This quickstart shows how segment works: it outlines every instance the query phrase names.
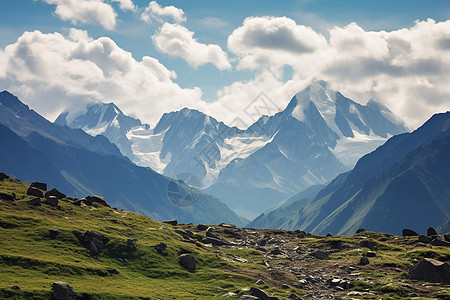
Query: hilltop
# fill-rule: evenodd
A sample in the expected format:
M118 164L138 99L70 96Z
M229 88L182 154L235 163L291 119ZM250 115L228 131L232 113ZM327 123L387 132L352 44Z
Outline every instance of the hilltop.
M351 236L320 236L298 231L241 229L229 224L222 224L217 226L182 224L172 221L161 223L139 214L112 208L101 197L95 196L78 199L59 194L54 190L40 199L26 194L37 193L46 186L33 184L34 188L17 180L2 176L0 183L0 277L0 298L25 299L50 298L52 283L59 281L69 284L80 299L288 299L333 298L374 299L423 297L421 299L437 297L448 300L450 289L447 272L437 283L411 280L410 269L424 258L432 258L442 262L450 262L450 244L444 240L450 236L400 236L363 231ZM197 265L180 263L186 255L194 257ZM366 259L370 262L366 265L360 263Z

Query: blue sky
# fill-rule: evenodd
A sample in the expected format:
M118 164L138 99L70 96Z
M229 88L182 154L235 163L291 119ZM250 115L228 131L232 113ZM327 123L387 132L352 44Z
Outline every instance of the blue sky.
M125 112L154 124L163 112L186 106L199 109L227 122L261 91L265 91L282 106L312 79L322 78L357 101L365 103L371 96L385 104L411 126L419 125L434 112L450 109L450 92L445 82L448 78L444 74L449 62L444 56L450 56L449 49L438 46L427 54L419 43L443 45L450 37L450 4L448 0L425 1L419 0L354 0L222 1L200 0L156 1L161 10L153 13L147 22L141 19L150 0L80 0L73 3L85 3L88 10L92 3L102 3L101 9L93 9L83 17L84 10L64 17L56 10L75 0L18 0L4 2L0 11L0 89L7 89L17 94L32 107L52 120L63 110L74 105L83 105L92 101L115 101ZM116 45L123 58L111 57L107 53L93 54L84 48L82 56L73 56L75 49L84 43L80 40L74 41L68 38L73 31L84 32L83 38L95 48L104 36ZM78 64L100 69L105 76L104 81L93 84L91 76L75 68ZM181 36L193 47L178 51L172 42ZM292 37L306 50L294 53L285 39ZM135 71L143 65L143 56L158 60L158 65ZM113 11L115 25L109 29L104 17L108 11ZM105 69L118 68L116 58L124 63L115 74L106 74ZM18 48L27 48L30 54L20 58ZM58 65L54 66L50 58L52 54L59 58ZM40 31L24 39L24 31ZM167 74L157 80L152 76L161 72ZM125 2L135 9L120 9ZM68 46L70 54L58 50ZM172 6L169 14L161 13L166 8ZM175 21L173 11L183 18ZM410 47L399 46L399 40ZM361 47L353 52L352 45ZM202 59L208 52L212 57ZM138 83L140 75L146 79Z

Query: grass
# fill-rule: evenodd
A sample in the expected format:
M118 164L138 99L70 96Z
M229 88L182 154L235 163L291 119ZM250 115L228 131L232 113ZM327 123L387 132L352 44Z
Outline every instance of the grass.
M0 279L0 298L21 299L38 299L49 298L51 291L51 284L55 281L68 282L82 299L206 299L219 298L227 292L237 293L236 299L252 286L258 277L259 272L265 272L266 267L256 263L263 259L258 251L247 249L228 249L220 250L183 242L172 226L166 226L136 213L120 211L97 205L91 208L75 206L67 201L62 201L54 208L44 204L35 208L27 205L27 201L32 198L26 195L27 186L23 183L6 180L0 182L0 191L16 194L16 201L0 200ZM81 245L72 230L83 232L87 230L94 230L110 238L105 250L97 257L92 257L87 249ZM178 254L190 251L198 261L197 271L193 272L188 271L178 264ZM302 290L285 290L275 286L268 286L266 292L274 296L282 298L294 291L302 295ZM250 260L250 263L235 262L221 258L225 256L234 256ZM127 247L127 239L137 239L137 251L130 251ZM167 249L159 254L152 246L162 242L167 243ZM63 231L54 238L50 233L53 228ZM20 286L20 290L11 290L14 285ZM127 259L128 263L121 262L116 258Z

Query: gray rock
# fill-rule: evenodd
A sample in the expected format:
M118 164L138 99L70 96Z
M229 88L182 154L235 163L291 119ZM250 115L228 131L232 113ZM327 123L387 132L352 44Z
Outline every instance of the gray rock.
M368 257L364 256L362 257L361 258L359 264L362 265L368 265L370 262Z
M427 236L433 236L438 235L438 234L434 228L433 227L429 227L427 230Z
M62 234L62 230L58 229L52 229L50 230L49 231L49 235L51 239L55 239L61 232Z
M48 198L49 196L53 196L57 198L57 199L61 199L66 198L66 195L60 192L55 188L45 193L45 198Z
M431 245L436 246L444 246L448 247L450 246L450 242L445 241L440 239L441 238L437 238L433 239L430 243Z
M279 249L274 249L269 252L267 253L270 255L280 255L285 254Z
M363 228L361 228L357 230L356 233L357 234L367 231Z
M301 299L299 296L294 293L291 293L288 297L288 299L295 299L293 300Z
M219 239L221 238L211 232L206 232L206 237L214 238L215 239Z
M44 203L49 205L55 207L57 206L59 201L57 197L53 196L48 196L50 197L47 197L45 201L44 202Z
M409 275L411 279L421 280L431 282L435 282L450 283L450 265L446 263L442 262L429 258L424 258L409 271Z
M33 196L41 198L44 198L44 195L43 191L40 190L34 187L29 187L27 190L27 195Z
M372 251L369 251L366 253L367 257L376 257L376 253Z
M363 248L367 248L371 250L374 250L374 246L372 242L367 240L364 240L359 242L359 246Z
M318 259L320 259L324 260L329 259L329 254L327 252L319 250L312 252L311 255L312 256Z
M20 287L16 285L15 285L10 288L13 290L20 290Z
M403 229L402 231L402 235L403 237L412 236L419 236L419 234L413 230L409 229Z
M207 229L210 227L204 224L198 224L197 227L198 230L203 231L207 230Z
M330 233L328 233L327 232L326 237L332 237L334 236Z
M54 282L52 285L52 289L53 291L51 295L51 299L54 300L74 300L76 299L76 295L72 288L69 284L62 282Z
M197 261L193 255L189 254L182 254L178 257L179 263L179 264L191 272L194 272L196 268L197 262Z
M163 221L163 223L168 224L174 226L178 225L178 221L176 220L166 220L168 221Z
M88 196L84 199L92 204L93 203L98 203L104 206L110 207L108 203L106 202L105 198L100 196L95 195L93 196Z
M445 235L444 233L444 239L449 242L450 242L450 233L446 233Z
M34 198L30 200L26 203L28 203L28 205L37 206L41 206L41 199L36 197L37 198Z
M31 183L30 187L34 187L38 189L43 191L47 191L47 184L45 183L38 182L35 182Z
M205 244L212 244L214 246L222 246L229 245L229 243L223 240L219 239L212 238L208 237L203 237L201 241Z
M430 238L429 237L424 235L420 235L418 238L418 242L419 241L423 243L428 243L430 242Z
M152 246L158 253L162 253L167 247L168 246L164 243L159 243L159 244Z
M341 250L345 250L350 249L350 245L346 243L342 242L339 242L336 246L337 249Z
M256 297L251 295L242 295L240 298L240 300L255 300L256 298L256 300L260 299Z
M222 223L218 225L221 227L228 228L236 228L236 225L230 224Z
M6 179L7 179L11 178L9 176L5 174L0 172L0 181L2 181Z
M14 193L4 192L0 192L0 199L11 201L15 200L15 195Z
M93 256L97 256L100 252L103 252L105 245L109 240L108 238L95 231L86 231L83 236L82 238L82 242L90 252L92 257Z
M256 297L261 300L268 300L272 299L262 290L254 287L251 287L249 291L249 292L251 295Z
M265 285L265 282L261 279L258 280L258 282L257 280L255 284L258 285Z

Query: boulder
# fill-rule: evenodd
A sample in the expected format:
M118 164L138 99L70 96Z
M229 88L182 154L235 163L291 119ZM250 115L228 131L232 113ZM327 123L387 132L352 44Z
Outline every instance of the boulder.
M132 251L136 251L137 247L137 241L139 240L135 239L127 239L127 249L128 249Z
M38 189L43 191L47 191L47 184L45 183L38 182L35 182L31 183L30 187L34 187Z
M205 233L206 237L208 237L216 239L220 239L221 238L209 231Z
M40 198L44 198L44 194L43 191L40 190L34 187L29 187L27 190L27 195L32 196L38 197Z
M159 243L159 244L152 246L158 253L162 253L167 247L168 246L164 243Z
M368 257L364 256L362 257L361 258L359 264L362 265L368 265L370 262Z
M420 280L431 282L435 282L450 283L450 265L446 263L436 260L429 258L424 258L409 271L409 275L411 279Z
M257 280L255 284L258 285L266 285L266 284L262 279L258 279L260 280Z
M47 197L45 201L44 202L44 203L49 205L55 207L57 206L59 201L57 197L53 196L48 196L50 197Z
M446 233L445 235L444 233L444 239L449 242L450 242L450 233Z
M52 229L50 230L49 231L49 235L51 239L55 239L61 232L62 234L62 230L58 229Z
M78 199L73 202L74 205L81 206L86 206L86 205L90 206L92 205L92 201L87 200L86 198L81 198L83 199Z
M327 233L326 236L327 237L333 237L331 233Z
M103 252L105 245L109 240L108 238L95 231L91 231L87 230L84 234L82 238L82 242L85 246L90 252L91 256L96 256L101 252Z
M105 206L110 207L109 205L104 198L104 197L99 196L96 195L92 196L88 196L84 199L89 203L90 202L92 206L92 203L98 203Z
M77 297L71 286L69 284L62 282L54 282L52 285L52 289L53 291L51 295L51 299L54 300L75 300Z
M236 228L236 225L224 223L222 223L218 225L221 227L228 228Z
M37 198L34 198L28 201L28 205L37 206L41 206L41 199L36 197Z
M53 196L57 198L57 199L61 199L66 198L66 195L60 192L55 188L45 193L45 198L48 198L49 196Z
M4 200L13 201L15 199L15 195L14 193L4 192L0 192L0 199Z
M372 242L367 240L364 240L359 242L359 246L363 248L367 248L371 250L374 250L374 246Z
M249 291L250 295L254 296L261 300L268 300L272 299L262 290L254 287L251 287Z
M427 236L433 236L438 235L438 234L434 228L433 227L429 227L427 230Z
M212 244L214 246L220 246L229 245L229 243L223 240L219 239L217 239L209 237L205 237L200 241L205 244Z
M446 246L446 247L450 246L450 242L445 241L440 239L441 238L437 238L433 239L430 243L431 245L436 246Z
M163 221L163 223L168 224L174 226L178 225L178 221L176 220L166 220L168 221Z
M274 249L272 250L267 254L272 255L276 255L274 256L279 255L285 254L279 249Z
M311 255L312 256L318 259L320 259L324 260L329 259L329 254L327 252L319 250L312 252Z
M341 250L346 250L350 249L350 245L344 242L339 242L335 247L335 248L340 250L343 251Z
M367 257L376 257L376 252L370 251L369 250L366 254Z
M429 243L431 241L429 237L424 235L420 235L418 238L418 241L427 244L425 243Z
M357 230L356 233L357 234L367 231L363 228L361 228Z
M402 231L402 235L403 237L412 236L419 236L419 234L413 230L409 229L403 229Z
M5 174L0 172L0 181L2 181L6 179L7 179L11 178L9 176Z
M10 288L13 290L20 290L20 287L16 285L15 285Z
M207 229L210 227L204 224L198 224L197 227L198 230L203 231L207 230Z
M197 262L197 261L193 255L189 254L185 253L187 254L182 254L178 257L179 263L182 266L191 272L194 272L196 268Z

